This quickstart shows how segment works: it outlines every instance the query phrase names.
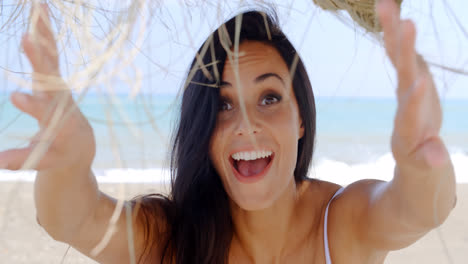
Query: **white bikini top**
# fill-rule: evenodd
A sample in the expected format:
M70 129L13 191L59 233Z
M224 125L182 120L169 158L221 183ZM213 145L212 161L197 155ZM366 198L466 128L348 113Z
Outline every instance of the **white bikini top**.
M337 191L336 192L330 200L327 205L324 218L324 244L325 252L326 264L332 264L330 254L328 240L327 228L328 216L328 211L330 204L335 197L341 193L344 189L344 186Z

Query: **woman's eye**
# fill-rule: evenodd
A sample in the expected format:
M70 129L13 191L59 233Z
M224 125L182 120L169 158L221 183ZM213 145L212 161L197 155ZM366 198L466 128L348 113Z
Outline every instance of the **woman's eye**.
M232 109L232 104L229 102L224 100L222 101L221 101L219 109L219 111L228 111Z
M277 95L269 94L271 95L266 95L262 100L261 104L264 105L271 105L277 103L281 100L281 96Z

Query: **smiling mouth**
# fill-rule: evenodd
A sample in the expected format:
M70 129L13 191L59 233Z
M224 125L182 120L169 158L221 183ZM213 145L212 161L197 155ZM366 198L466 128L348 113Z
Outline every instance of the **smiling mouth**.
M251 158L242 158L236 157L236 159L230 156L230 161L234 169L240 176L247 177L253 177L262 175L265 171L269 168L275 154L271 153L271 154L265 157Z

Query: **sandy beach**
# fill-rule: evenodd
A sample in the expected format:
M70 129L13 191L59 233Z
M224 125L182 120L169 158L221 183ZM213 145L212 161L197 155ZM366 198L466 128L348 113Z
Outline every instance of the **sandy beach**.
M0 189L1 198L0 205L0 263L22 263L37 264L50 263L87 264L96 263L65 244L53 240L46 233L35 221L35 211L33 197L33 184L29 182L0 182ZM387 259L385 264L408 263L441 264L446 263L467 263L468 259L468 184L459 184L457 188L458 198L458 204L446 222L437 230L432 231L421 240L408 248L391 253ZM153 184L99 184L102 191L115 196L122 195L126 198L131 198L138 194L164 190L164 186Z

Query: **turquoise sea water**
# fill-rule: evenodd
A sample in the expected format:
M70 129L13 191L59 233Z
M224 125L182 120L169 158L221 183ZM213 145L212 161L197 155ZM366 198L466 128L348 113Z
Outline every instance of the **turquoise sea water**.
M146 168L163 167L167 165L170 135L177 119L178 101L175 95L141 95L131 98L127 95L105 96L87 94L79 103L80 108L90 121L95 133L98 146L94 167L103 169L114 168ZM352 165L375 161L390 152L390 137L393 125L393 118L396 108L395 99L338 97L322 97L316 99L317 109L317 134L315 160L332 160ZM37 128L35 121L13 107L8 100L8 95L0 95L0 149L21 146L27 144L27 138L33 135ZM468 99L460 100L443 100L444 116L442 135L448 145L450 152L468 156Z
M331 159L344 161L350 163L362 163L369 159L374 159L390 151L390 139L393 127L393 121L397 106L395 99L387 98L357 98L330 97L317 99L317 135L318 154ZM441 134L451 152L460 152L468 154L468 99L461 100L447 99L442 101L444 115Z

